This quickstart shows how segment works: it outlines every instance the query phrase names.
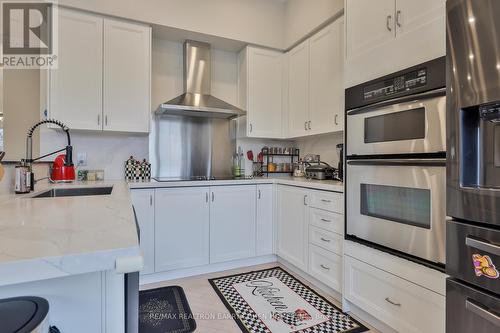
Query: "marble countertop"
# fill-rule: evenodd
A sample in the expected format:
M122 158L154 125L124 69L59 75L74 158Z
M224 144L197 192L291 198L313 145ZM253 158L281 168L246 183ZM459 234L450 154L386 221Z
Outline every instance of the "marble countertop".
M308 188L328 191L343 192L344 190L343 182L330 180L317 180L307 179L303 177L290 177L258 177L249 179L221 180L197 181L183 181L159 182L152 180L148 182L130 182L128 186L132 189L137 188L151 188L174 187L184 187L207 186L239 185L252 184L278 184L303 187Z
M35 192L30 194L3 196L0 205L0 286L76 274L114 269L118 269L117 260L121 263L128 262L132 266L142 265L142 255L140 250L129 188L125 181L103 182L79 183L65 185L57 184L37 184ZM114 186L110 195L45 198L30 198L38 193L51 188L84 187L87 186Z

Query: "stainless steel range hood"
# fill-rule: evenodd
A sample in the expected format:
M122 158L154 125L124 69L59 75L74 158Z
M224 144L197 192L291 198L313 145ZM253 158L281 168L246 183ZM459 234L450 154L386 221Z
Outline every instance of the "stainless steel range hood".
M211 95L211 49L210 44L188 40L184 44L184 85L185 93L160 105L155 113L160 114L190 116L216 118L232 118L245 115L246 112Z

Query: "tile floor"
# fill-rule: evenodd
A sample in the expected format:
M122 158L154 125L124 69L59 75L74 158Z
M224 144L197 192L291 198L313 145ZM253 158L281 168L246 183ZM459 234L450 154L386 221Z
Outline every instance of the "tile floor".
M197 328L196 332L207 333L239 333L241 332L236 323L229 315L228 311L207 280L211 278L241 273L251 271L281 266L280 264L275 262L267 264L242 268L180 279L145 285L140 289L150 289L165 286L178 285L184 289L192 311L196 318ZM341 308L338 301L313 288L338 307ZM311 285L299 277L295 275L294 276L309 286ZM368 332L373 333L379 332L371 328ZM356 318L366 326L370 326ZM291 271L282 266L285 269L291 274ZM223 318L221 319L212 319L214 318Z

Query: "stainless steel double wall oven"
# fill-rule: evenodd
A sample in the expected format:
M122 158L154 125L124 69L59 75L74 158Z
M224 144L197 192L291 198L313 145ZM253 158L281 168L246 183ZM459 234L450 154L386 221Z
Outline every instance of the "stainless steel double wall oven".
M447 258L446 273L452 277L447 280L446 329L448 333L463 333L468 332L487 333L500 332L500 107L500 7L500 0L447 0L447 93L448 97L447 116L448 137L447 192L447 214L454 219L447 224Z
M446 216L445 212L446 152L446 122L445 59L444 57L347 89L346 93L346 238L396 254L443 270L445 262L445 236Z

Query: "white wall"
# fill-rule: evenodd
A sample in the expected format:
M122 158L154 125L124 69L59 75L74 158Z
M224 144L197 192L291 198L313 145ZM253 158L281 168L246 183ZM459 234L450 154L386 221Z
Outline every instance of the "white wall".
M285 32L284 41L285 49L287 49L293 45L298 41L330 19L344 8L344 0L287 0L285 6Z
M154 24L172 27L221 37L243 41L247 43L261 45L279 49L283 48L285 26L284 21L285 13L283 1L273 0L59 0L60 4L92 11L136 20Z
M302 158L305 154L317 154L321 155L321 160L336 168L339 160L338 152L336 148L336 145L343 142L343 132L337 133L321 135L296 139L296 144L300 150L300 154Z

